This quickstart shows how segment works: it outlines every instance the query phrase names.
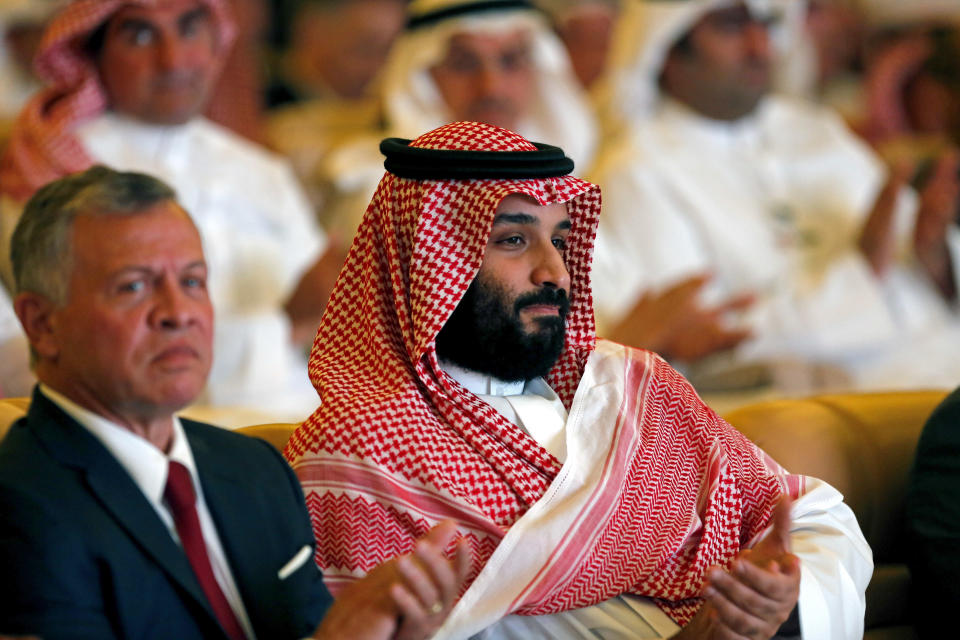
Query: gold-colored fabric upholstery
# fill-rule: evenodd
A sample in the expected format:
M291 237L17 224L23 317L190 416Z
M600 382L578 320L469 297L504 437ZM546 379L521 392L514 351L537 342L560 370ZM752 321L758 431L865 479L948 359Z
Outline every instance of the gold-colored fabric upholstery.
M867 591L866 638L890 640L916 638L909 624L909 576L905 563L906 556L902 524L905 490L919 435L928 416L946 395L947 391L913 391L905 392L840 394L768 401L732 410L725 418L791 472L818 477L837 488L855 513L874 554L875 572Z
M20 398L10 398L0 399L0 439L2 439L12 424L26 413L30 403L30 399L26 397Z
M235 432L265 440L282 452L294 431L299 425L291 423L271 423L242 427L234 430Z

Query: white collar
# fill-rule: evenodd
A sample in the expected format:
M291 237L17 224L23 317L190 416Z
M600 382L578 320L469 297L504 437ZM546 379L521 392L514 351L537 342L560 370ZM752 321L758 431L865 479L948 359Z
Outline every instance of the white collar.
M752 112L734 121L712 119L703 115L681 102L663 93L660 98L659 109L660 118L670 127L678 128L687 133L705 138L715 144L739 150L744 146L755 146L760 142L763 117L768 101L763 99Z
M522 395L526 390L528 381L504 381L490 375L463 368L446 360L440 360L441 368L449 375L472 393L482 396L501 396Z
M153 504L161 504L166 483L169 461L176 461L184 465L190 472L195 487L199 487L196 465L179 417L173 416L173 432L169 455L163 452L150 442L127 429L77 404L62 394L41 383L38 389L49 399L98 439L129 474L135 483Z

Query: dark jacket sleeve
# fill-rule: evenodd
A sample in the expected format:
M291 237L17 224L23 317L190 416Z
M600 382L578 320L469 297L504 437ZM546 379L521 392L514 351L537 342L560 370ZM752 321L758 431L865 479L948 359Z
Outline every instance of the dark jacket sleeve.
M921 637L940 638L944 629L953 627L956 608L960 603L960 388L951 394L931 415L920 438L907 492L906 525L910 549L909 556L916 625Z
M0 606L0 634L15 635L37 635L49 640L63 639L78 640L107 640L117 637L108 608L97 585L102 575L82 541L73 535L70 527L60 526L58 516L50 511L48 506L15 489L0 486Z

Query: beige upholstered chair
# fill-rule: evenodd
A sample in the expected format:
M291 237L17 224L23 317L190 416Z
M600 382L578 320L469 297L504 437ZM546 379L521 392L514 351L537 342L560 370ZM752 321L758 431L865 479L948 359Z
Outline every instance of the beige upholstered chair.
M29 406L30 399L25 397L20 398L10 398L0 399L0 439L2 439L11 425L17 420L25 414Z
M293 432L300 425L291 423L270 423L237 428L234 431L248 436L260 438L267 441L282 452Z
M875 572L867 591L866 640L907 640L916 638L910 625L909 584L902 524L905 490L919 435L928 416L945 395L945 391L901 392L824 395L801 399L774 400L744 407L729 412L725 418L790 471L822 478L844 494L874 552Z

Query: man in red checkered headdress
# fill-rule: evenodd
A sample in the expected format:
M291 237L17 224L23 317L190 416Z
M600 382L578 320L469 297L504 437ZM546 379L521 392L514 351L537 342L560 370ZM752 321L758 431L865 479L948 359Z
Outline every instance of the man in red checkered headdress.
M703 404L686 381L656 355L595 339L589 270L600 203L599 188L569 175L573 165L558 148L532 143L505 129L474 123L454 123L410 141L385 139L386 173L366 213L319 330L309 366L322 406L293 436L286 452L304 487L318 542L318 560L334 593L387 557L404 551L437 520L452 519L472 548L473 568L468 588L437 638L492 637L615 638L667 637L681 629L692 637L770 637L796 608L806 638L852 638L862 636L864 588L872 570L871 554L850 511L835 490L816 479L790 475Z
M38 75L47 84L25 107L18 118L0 165L0 272L10 289L9 239L25 201L45 183L96 164L153 175L173 186L198 225L211 268L210 290L216 313L216 359L201 403L222 406L245 406L269 413L274 419L301 419L315 407L316 396L308 381L303 352L313 335L340 263L316 223L310 206L286 162L203 117L236 32L227 0L73 0L50 21L35 60Z

